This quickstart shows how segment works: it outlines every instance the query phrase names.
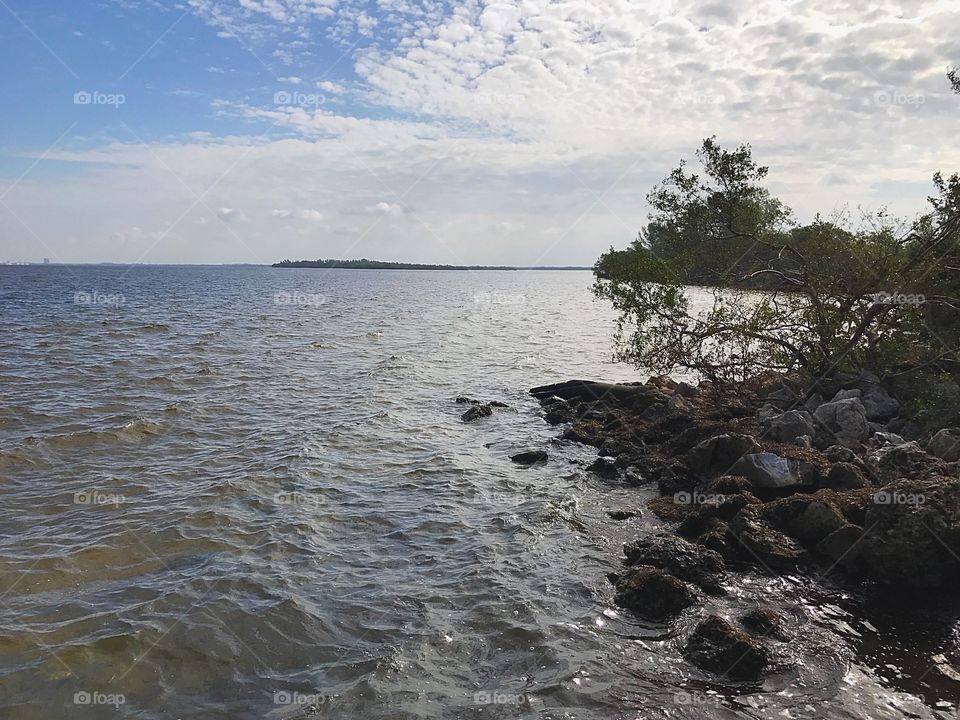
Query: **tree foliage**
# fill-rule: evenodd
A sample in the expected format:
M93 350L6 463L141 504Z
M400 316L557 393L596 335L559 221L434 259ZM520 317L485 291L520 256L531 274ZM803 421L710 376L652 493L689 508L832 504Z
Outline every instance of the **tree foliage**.
M691 370L719 382L749 378L767 370L804 369L818 376L836 370L868 369L882 373L908 363L923 363L954 356L960 340L960 257L960 177L936 175L928 211L909 224L895 219L883 211L861 216L855 225L844 214L799 225L789 209L763 186L768 170L755 162L748 144L727 150L708 137L698 152L696 172L683 162L649 193L650 222L628 249L607 251L596 263L594 293L611 301L618 313L617 358L654 371ZM690 292L690 285L706 286L705 292Z

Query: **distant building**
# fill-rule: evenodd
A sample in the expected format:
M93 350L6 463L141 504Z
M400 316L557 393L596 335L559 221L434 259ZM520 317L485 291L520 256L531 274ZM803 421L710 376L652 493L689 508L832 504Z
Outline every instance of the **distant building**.
M50 259L45 257L43 260L43 264L46 265L50 264Z

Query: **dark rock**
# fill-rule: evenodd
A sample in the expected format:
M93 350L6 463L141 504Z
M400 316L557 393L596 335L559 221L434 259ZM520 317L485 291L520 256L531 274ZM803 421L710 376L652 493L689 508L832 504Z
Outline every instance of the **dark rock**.
M607 456L600 456L587 468L596 473L603 478L614 479L619 476L619 469L615 458Z
M561 398L553 396L541 402L545 415L545 420L552 425L556 425L571 421L573 419L574 411L569 402Z
M628 466L624 472L624 481L634 486L638 486L646 483L647 481L636 466Z
M936 478L927 481L903 480L883 486L875 495L867 510L864 527L868 529L861 541L860 557L869 576L888 583L914 587L935 588L956 583L960 578L960 481L954 478Z
M805 410L790 410L775 416L771 417L764 423L767 428L767 436L776 441L793 443L798 436L813 436L815 432L814 420L810 413Z
M730 544L729 529L727 523L716 518L711 518L707 523L703 530L695 539L696 544L700 545L719 554L726 559L732 559L735 555L734 549Z
M954 462L960 460L960 429L956 428L943 428L933 435L927 444L927 451L931 454L947 462Z
M749 505L739 512L730 523L731 535L736 538L740 546L737 550L747 561L773 572L793 572L809 561L809 554L798 542L784 533L771 527L763 515L763 505Z
M692 663L703 670L737 680L755 680L769 664L769 657L765 648L747 634L735 628L719 616L710 615L697 625L684 647L684 656Z
M607 510L606 513L611 519L618 521L623 521L635 517L640 517L642 513L638 510Z
M455 401L458 404L479 404L481 401L473 399L463 396L458 396Z
M792 496L765 505L762 510L763 518L773 527L800 541L807 548L815 548L819 542L835 531L848 523L840 508L834 503L827 493L822 492L815 495Z
M642 616L653 618L662 618L676 614L694 604L699 599L695 589L662 569L649 566L634 566L618 578L615 587L614 602L621 607L631 610Z
M854 570L857 566L859 555L858 547L863 534L863 528L853 524L847 524L834 531L818 543L816 551L820 554L830 558L846 569Z
M722 592L720 581L725 569L723 558L717 553L673 535L659 535L640 538L624 546L624 553L630 565L640 565L656 567L666 571L680 579L695 584L707 592L714 593Z
M507 408L511 407L508 404L501 401L492 401L489 403L492 407L499 408Z
M776 612L771 609L757 607L738 617L740 623L747 631L756 636L769 637L782 641L788 640L789 636L784 628L783 618Z
M540 450L528 450L510 456L510 459L515 463L525 465L532 465L538 463L546 462L548 459L548 455L546 451Z
M821 483L823 487L839 490L844 490L860 488L869 486L869 482L855 465L845 462L838 462L831 467L826 476Z
M699 396L701 392L699 388L688 383L684 382L680 382L675 388L674 393L687 398Z
M578 442L583 444L596 446L603 442L604 438L601 426L595 422L576 420L561 436L562 439Z
M814 486L817 476L816 468L807 462L782 458L772 453L754 453L746 455L736 462L729 472L735 475L741 475L749 480L754 490L760 492L792 491Z
M492 415L493 411L490 405L475 405L467 410L461 417L462 422L471 422L483 417L487 417Z
M873 421L886 421L897 416L900 411L900 403L893 397L881 385L870 385L861 393L860 400L864 407L867 419Z
M845 462L850 463L856 461L856 455L850 448L840 445L831 445L824 450L824 455L833 462Z
M722 475L727 474L736 462L745 455L760 452L760 447L751 436L731 433L715 436L703 441L690 450L687 456L687 464L692 472L701 476Z

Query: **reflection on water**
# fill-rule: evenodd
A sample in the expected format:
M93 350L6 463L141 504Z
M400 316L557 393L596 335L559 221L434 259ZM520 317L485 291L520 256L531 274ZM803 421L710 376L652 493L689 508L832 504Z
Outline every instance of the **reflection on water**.
M589 273L346 271L255 268L0 268L0 716L22 718L288 718L697 718L796 717L828 707L832 717L933 717L919 701L892 691L841 642L836 621L804 595L804 585L749 576L713 609L772 596L802 633L783 653L781 671L759 687L714 688L678 656L678 627L647 624L613 609L604 575L616 566L620 543L657 525L649 516L614 523L605 508L642 505L642 492L607 488L570 460L588 457L588 449L556 446L526 388L573 377L638 380L633 370L609 363L613 314L589 296ZM507 402L493 417L465 425L453 398L461 394ZM527 469L509 463L508 455L524 447L550 447L550 463Z

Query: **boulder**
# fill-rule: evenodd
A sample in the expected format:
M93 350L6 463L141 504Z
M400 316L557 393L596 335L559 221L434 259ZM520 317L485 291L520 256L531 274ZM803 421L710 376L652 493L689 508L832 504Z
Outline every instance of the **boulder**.
M703 670L737 680L755 680L769 664L769 657L765 648L755 640L717 615L710 615L697 625L684 647L684 656L692 663Z
M739 512L730 523L730 532L738 541L738 551L745 560L773 572L792 572L809 561L809 556L805 549L795 540L782 532L771 527L764 516L762 505L749 505Z
M875 482L882 484L892 482L901 478L909 478L917 480L921 480L935 474L944 474L944 464L942 460L924 451L915 440L899 445L887 445L868 454L865 461L866 466Z
M728 474L731 467L742 457L747 454L760 452L761 448L753 437L746 435L729 433L712 437L699 443L688 452L686 457L687 465L693 473L702 476L707 476Z
M491 416L493 413L492 407L488 404L483 404L481 405L475 405L467 410L461 417L462 422L471 422L483 417Z
M860 396L860 400L865 409L867 419L871 421L884 422L896 417L900 411L900 403L881 386L875 384L867 386Z
M616 521L623 521L635 517L641 517L641 511L637 510L607 510L606 513L610 518Z
M546 451L540 450L528 450L510 456L510 459L515 463L523 465L531 465L548 461L548 455Z
M861 488L869 485L869 481L865 478L859 468L851 463L845 462L838 462L832 466L821 483L823 487L838 490L845 490Z
M831 400L831 402L835 402L848 399L861 399L861 390L857 389L840 389Z
M849 448L841 445L831 445L825 449L823 454L830 460L833 462L842 462L853 463L857 458L856 454Z
M650 537L642 537L624 546L624 553L630 565L640 565L656 567L666 571L684 581L692 583L709 593L722 593L720 581L725 569L723 558L718 553L674 535L659 535Z
M771 439L782 442L793 443L799 436L811 436L815 434L815 428L813 418L810 413L805 410L791 410L771 417L766 422L767 434Z
M571 421L573 419L574 411L570 403L566 400L560 397L552 396L542 401L541 404L545 414L545 420L552 425L556 425Z
M835 530L820 541L816 547L816 552L831 559L846 569L855 571L858 565L860 544L863 534L863 528L853 524L848 523Z
M745 613L738 618L739 622L747 631L755 636L764 637L770 637L782 641L788 640L789 636L784 627L784 622L782 617L772 609L757 607Z
M883 486L875 495L867 510L864 527L869 529L861 540L859 555L867 575L886 583L925 588L935 588L955 584L960 578L960 479L940 477L929 480L902 480Z
M674 394L686 397L695 397L699 396L701 392L699 388L686 382L679 382L674 390Z
M883 447L887 445L902 445L906 443L905 439L896 433L883 431L876 431L871 438L871 440L876 447Z
M927 451L931 454L947 462L955 462L960 460L960 428L944 428L934 434L927 444Z
M619 476L619 469L617 463L616 458L608 456L598 456L588 468L588 469L596 473L603 478L614 479Z
M817 421L817 429L818 435L823 435L840 440L844 444L851 442L858 442L866 439L869 431L865 408L858 398L846 398L825 403L816 409L812 417Z
M750 453L738 460L730 470L731 474L740 475L749 480L754 490L761 493L797 490L813 486L817 478L817 470L812 464L802 461L781 458L774 453Z
M633 611L642 616L657 619L677 614L697 602L698 594L694 588L664 570L649 566L635 566L616 579L614 602L619 606Z

